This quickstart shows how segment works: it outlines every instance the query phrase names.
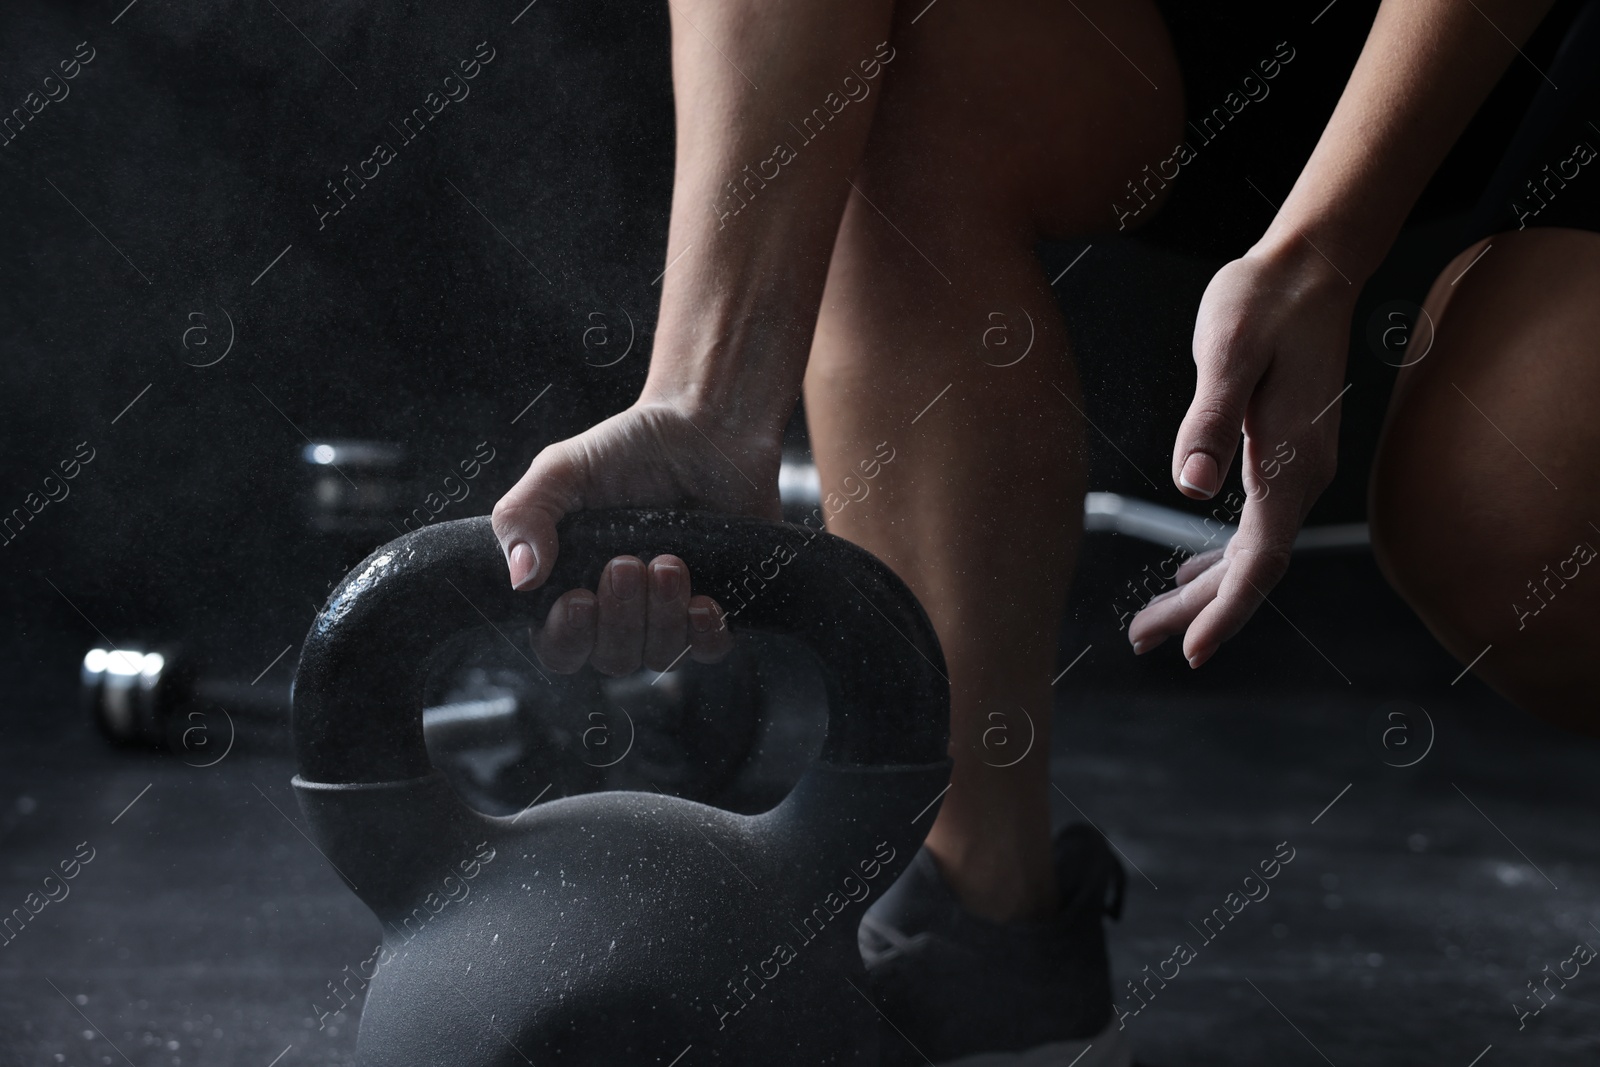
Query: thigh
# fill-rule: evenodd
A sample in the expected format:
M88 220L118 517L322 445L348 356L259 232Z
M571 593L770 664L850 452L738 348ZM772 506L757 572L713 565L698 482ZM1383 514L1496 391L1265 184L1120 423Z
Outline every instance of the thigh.
M1573 229L1532 229L1497 235L1459 257L1438 279L1426 305L1436 327L1433 347L1421 361L1402 372L1388 416L1371 486L1371 519L1378 558L1391 580L1450 651L1465 663L1492 645L1473 670L1525 709L1591 730L1600 726L1595 710L1600 658L1592 653L1600 634L1600 564L1586 562L1600 545L1600 301L1600 234Z
M1161 16L1149 0L994 0L986 3L912 0L898 5L891 43L895 50L859 180L869 198L875 190L935 216L957 203L976 215L986 210L1029 237L1068 235L1116 227L1112 206L1145 164L1159 161L1180 135L1183 119L1183 82Z

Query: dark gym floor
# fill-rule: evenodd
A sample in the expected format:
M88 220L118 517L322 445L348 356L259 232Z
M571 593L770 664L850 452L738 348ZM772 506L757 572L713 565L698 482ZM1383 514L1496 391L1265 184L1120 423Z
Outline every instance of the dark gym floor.
M1525 983L1569 959L1577 942L1599 943L1600 850L1586 831L1600 791L1592 772L1597 748L1511 712L1436 649L1380 582L1369 556L1359 551L1301 558L1264 615L1205 672L1193 677L1169 649L1136 662L1087 576L1061 645L1062 667L1085 652L1060 681L1054 760L1057 818L1093 820L1130 864L1127 912L1112 934L1118 982L1158 968L1185 941L1197 954L1129 1023L1141 1061L1165 1067L1217 1064L1580 1064L1597 1047L1598 979L1584 972L1520 1030L1512 1003L1529 1005ZM319 1031L315 1011L344 967L369 955L378 927L309 843L287 781L293 769L284 753L240 750L208 770L172 758L108 751L75 710L70 655L6 665L9 719L27 724L1 751L0 902L16 906L56 863L93 848L64 901L51 904L0 953L0 1063L323 1066L353 1062L355 1012L348 1010ZM1260 863L1294 850L1262 901L1249 904L1209 942L1196 929ZM1093 537L1082 570L1107 582L1160 556L1156 549L1116 537ZM1389 719L1398 699L1409 717Z
M1129 1022L1141 1061L1154 1067L1317 1063L1498 1065L1579 1062L1600 1043L1592 976L1583 971L1520 1030L1515 1006L1534 1008L1526 983L1564 966L1581 940L1600 947L1600 912L1585 901L1600 884L1600 850L1585 833L1600 790L1592 772L1598 747L1511 711L1443 653L1382 582L1366 551L1301 554L1268 608L1203 671L1191 674L1171 648L1134 660L1110 607L1165 549L1100 533L1089 537L1061 640L1054 758L1057 820L1092 819L1130 863L1129 902L1111 937L1118 983L1163 968L1181 941L1197 953ZM305 838L283 748L243 744L214 768L107 749L78 708L74 680L93 628L46 588L24 607L22 639L0 649L7 742L0 752L0 907L17 908L57 864L94 849L63 901L49 905L0 951L0 1063L297 1066L353 1062L355 1008L317 1026L343 968L369 956L378 927ZM1120 435L1117 447L1091 436L1091 485L1155 497L1141 473L1164 470L1171 428L1186 399L1182 322L1215 265L1104 240L1058 286L1078 344L1091 416ZM1340 480L1319 509L1323 522L1359 519L1360 481L1391 370L1352 358ZM1285 841L1295 859L1211 941L1196 929ZM253 674L303 629L328 561L296 549L304 620L273 624L281 642L232 664ZM1414 290L1434 258L1423 243L1404 279L1374 281L1368 301ZM1045 264L1055 277L1082 248L1046 247ZM1137 381L1116 366L1129 350L1149 357ZM265 680L287 681L293 654L274 665ZM1141 1004L1122 986L1118 1002L1130 1011Z

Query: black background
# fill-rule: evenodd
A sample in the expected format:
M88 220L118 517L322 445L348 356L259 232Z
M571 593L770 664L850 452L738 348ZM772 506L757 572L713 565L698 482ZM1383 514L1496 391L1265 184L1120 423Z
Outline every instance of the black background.
M5 107L13 107L84 40L97 56L0 156L5 272L0 289L0 508L9 513L85 440L97 457L0 555L6 574L0 608L25 647L59 660L51 635L184 641L243 668L298 635L353 553L307 530L304 468L297 455L306 438L369 437L403 443L423 489L488 440L498 456L451 515L484 512L542 445L575 432L631 400L645 372L670 198L672 124L665 6L651 2L400 5L139 2L125 11L108 4L9 4L0 41ZM1344 0L1320 14L1273 5L1168 5L1192 113L1209 111L1282 40L1297 50L1263 101L1251 104L1184 173L1166 211L1132 241L1105 237L1060 286L1096 421L1125 428L1120 445L1139 467L1161 473L1192 384L1188 329L1210 271L1248 247L1273 210L1245 179L1276 200L1284 196L1332 107L1376 5ZM1380 301L1419 297L1458 244L1453 221L1470 207L1538 75L1520 60L1418 206L1412 233L1371 285L1355 322L1341 474L1312 521L1360 519L1366 468L1393 372L1365 350L1363 318ZM497 56L415 143L401 144L391 129L484 41ZM400 155L319 230L327 182L369 155L380 138ZM1139 492L1184 507L1176 492L1159 493L1096 438L1091 488ZM218 352L229 315L237 342L224 362L200 369L182 341L197 322ZM603 322L616 353L632 319L633 355L604 369L584 346L585 330ZM1052 277L1079 248L1053 244L1040 250ZM1536 60L1554 45L1549 31L1526 49Z

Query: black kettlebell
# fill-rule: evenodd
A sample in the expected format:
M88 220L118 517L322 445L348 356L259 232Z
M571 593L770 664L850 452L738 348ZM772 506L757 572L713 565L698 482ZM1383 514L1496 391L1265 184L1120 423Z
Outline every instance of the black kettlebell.
M915 598L885 565L849 542L802 527L705 513L621 511L581 513L561 525L559 564L540 596L512 592L488 517L432 525L381 547L347 576L314 622L303 649L294 690L293 725L299 769L294 785L319 847L384 926L384 946L358 969L368 985L356 1061L366 1067L548 1065L876 1064L877 1022L855 941L859 916L911 859L946 783L949 694L937 637ZM490 623L505 634L541 619L557 594L581 584L592 588L607 560L628 552L647 558L669 550L686 560L697 588L737 611L733 627L794 636L819 660L826 678L830 721L823 751L782 804L760 816L743 816L657 793L604 792L556 800L508 817L488 817L467 808L428 760L420 719L422 683L429 654L460 631Z

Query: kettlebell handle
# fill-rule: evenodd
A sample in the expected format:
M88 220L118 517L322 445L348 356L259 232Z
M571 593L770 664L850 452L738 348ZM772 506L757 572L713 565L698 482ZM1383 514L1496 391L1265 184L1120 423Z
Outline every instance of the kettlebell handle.
M432 772L422 729L423 682L428 657L446 640L487 622L514 641L523 626L541 624L554 598L571 587L594 587L605 564L616 555L675 553L688 564L694 589L720 602L733 628L794 636L820 660L828 692L829 724L820 761L844 767L934 764L946 759L949 695L942 652L928 618L908 588L879 559L845 540L800 526L703 512L616 510L581 512L558 527L560 553L551 578L536 595L510 590L504 560L487 515L431 525L384 544L348 574L315 620L303 647L294 685L292 722L300 779L306 783L367 784L422 778Z

